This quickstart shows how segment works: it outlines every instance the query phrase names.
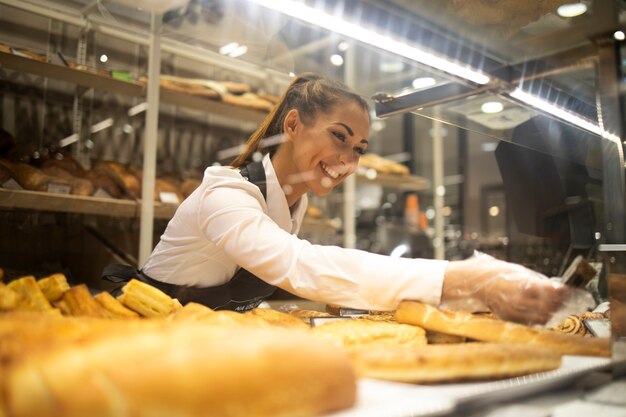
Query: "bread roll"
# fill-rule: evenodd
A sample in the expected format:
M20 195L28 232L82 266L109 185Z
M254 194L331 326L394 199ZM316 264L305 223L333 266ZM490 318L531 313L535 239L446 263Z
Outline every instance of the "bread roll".
M610 340L602 338L582 338L578 336L563 334L540 328L530 327L520 324L476 316L469 313L440 310L429 305L413 301L403 301L397 309L396 316L398 322L416 325L426 329L488 342L521 343L542 346L562 354L600 356L610 356Z
M50 302L56 301L62 298L64 292L70 288L66 278L64 274L60 273L57 273L37 280L38 285L46 297Z
M100 166L101 167L96 166L96 167L90 170L85 173L85 178L89 180L93 184L95 192L101 189L107 193L114 198L122 198L124 194L122 187L117 184L110 176L110 175L104 167Z
M101 161L95 166L100 169L101 169L108 174L111 179L122 189L127 196L133 199L139 199L141 196L141 183L128 169L121 164L113 161Z
M431 345L417 348L397 347L390 347L374 349L363 349L351 352L358 376L402 382L423 383L446 382L470 380L498 379L557 369L561 363L561 356L556 352L535 346L512 344L474 343Z
M72 346L32 356L12 368L6 382L5 397L8 414L13 417L79 417L166 416L275 417L314 416L350 407L354 404L356 396L356 379L351 363L343 351L321 342L303 332L280 329L220 329L200 323L166 322L172 325L159 328L147 327L84 342L78 348Z

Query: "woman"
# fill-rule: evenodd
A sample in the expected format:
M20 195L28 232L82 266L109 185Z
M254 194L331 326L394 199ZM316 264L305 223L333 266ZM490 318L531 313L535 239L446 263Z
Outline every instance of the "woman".
M314 245L296 237L307 207L307 191L324 196L355 171L359 158L367 149L370 123L368 105L361 97L349 91L340 83L310 75L295 78L277 105L257 131L252 134L243 153L228 167L210 167L206 169L202 183L181 205L169 223L160 241L141 270L140 277L184 302L197 301L218 309L248 310L255 307L278 287L301 297L322 302L369 310L393 310L402 299L416 299L433 305L462 303L466 307L486 306L503 318L543 324L560 304L564 289L520 266L485 257L453 262L434 260L395 258L341 247ZM282 136L281 143L263 156L261 161L250 164L261 148L261 140Z

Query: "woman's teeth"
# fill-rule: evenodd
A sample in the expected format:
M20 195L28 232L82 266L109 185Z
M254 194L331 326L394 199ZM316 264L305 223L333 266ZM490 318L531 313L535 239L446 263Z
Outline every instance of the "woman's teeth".
M322 162L321 161L320 165L323 172L329 177L333 179L333 180L338 178L340 174L334 170L329 166Z

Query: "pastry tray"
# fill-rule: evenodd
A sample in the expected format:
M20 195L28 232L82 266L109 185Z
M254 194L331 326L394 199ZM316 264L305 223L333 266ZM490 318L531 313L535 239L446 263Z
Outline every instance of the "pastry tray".
M610 369L611 359L585 356L564 356L561 367L556 370L496 381L431 385L421 385L362 379L358 381L358 396L356 405L350 409L328 415L325 417L378 417L382 416L397 417L439 416L449 414L462 407L470 405L474 406L512 400L537 393L544 393L571 383L581 376L592 372Z

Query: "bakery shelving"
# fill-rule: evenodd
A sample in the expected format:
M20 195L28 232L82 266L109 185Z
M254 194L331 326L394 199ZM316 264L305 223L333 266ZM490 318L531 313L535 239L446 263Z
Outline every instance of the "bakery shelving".
M67 195L54 193L22 190L13 190L0 188L0 207L11 209L26 209L44 211L87 214L129 218L138 217L140 212L141 202L139 201L108 198ZM154 203L154 218L159 219L168 219L172 217L177 207L176 204Z
M13 70L32 74L79 85L86 87L98 89L133 97L144 97L146 93L146 85L133 81L121 80L91 72L63 66L4 52L0 52L0 66ZM253 122L260 122L266 113L258 110L250 109L192 95L161 88L160 96L161 102L203 111L212 114L217 114L231 118L245 120Z

